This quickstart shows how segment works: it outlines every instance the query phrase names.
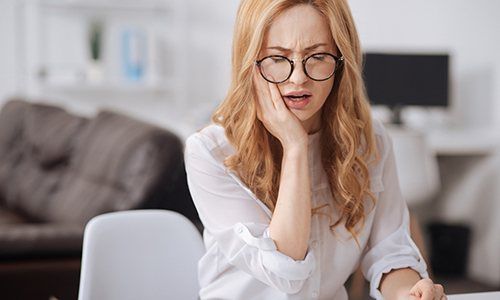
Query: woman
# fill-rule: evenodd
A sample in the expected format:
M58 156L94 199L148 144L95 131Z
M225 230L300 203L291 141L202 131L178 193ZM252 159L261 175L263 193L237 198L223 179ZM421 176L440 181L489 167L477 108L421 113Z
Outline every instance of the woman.
M445 299L443 288L427 279L426 266L408 232L408 211L399 189L391 142L381 124L372 121L361 75L362 61L360 46L353 20L346 0L245 0L240 4L235 27L232 66L232 82L226 99L212 116L213 124L190 136L186 142L185 158L190 192L205 228L204 239L207 251L199 263L200 299L348 299L343 283L360 264L365 276L371 283L370 295L379 299Z

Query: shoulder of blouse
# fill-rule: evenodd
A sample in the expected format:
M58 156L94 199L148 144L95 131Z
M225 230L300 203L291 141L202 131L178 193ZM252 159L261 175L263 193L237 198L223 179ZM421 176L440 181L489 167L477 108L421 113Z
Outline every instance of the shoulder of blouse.
M199 152L200 151L208 151L213 157L217 162L222 163L229 156L235 153L235 149L229 142L225 134L225 129L221 126L217 124L211 124L207 126L189 136L186 141L186 150L189 151ZM201 152L196 154L202 154Z
M373 131L376 136L381 136L385 134L385 128L380 120L376 119L377 118L372 118L372 123Z
M372 179L371 185L373 190L382 190L382 175L388 158L392 150L392 141L387 131L382 122L376 119L372 119L372 125L377 151L377 155L368 165L370 176Z
M375 139L377 145L377 149L379 153L380 158L380 162L384 162L392 148L392 141L385 127L380 120L374 118L373 120L372 118L372 126Z

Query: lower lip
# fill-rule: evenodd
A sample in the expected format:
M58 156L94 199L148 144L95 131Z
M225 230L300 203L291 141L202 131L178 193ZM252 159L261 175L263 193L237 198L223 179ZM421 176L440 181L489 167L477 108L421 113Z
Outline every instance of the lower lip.
M311 96L308 96L301 100L297 101L290 100L289 98L285 97L284 97L287 107L293 109L302 109L306 107L310 102L311 100Z

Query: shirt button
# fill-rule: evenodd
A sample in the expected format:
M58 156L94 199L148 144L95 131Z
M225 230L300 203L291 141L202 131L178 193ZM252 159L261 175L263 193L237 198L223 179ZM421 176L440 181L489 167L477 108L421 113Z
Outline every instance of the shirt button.
M312 248L316 248L318 245L318 243L315 239L314 242L313 240L311 244Z
M311 296L313 297L311 298L318 298L319 295L317 291L313 291L315 292L312 292Z
M238 233L242 233L243 232L243 228L241 227L240 226L237 230Z

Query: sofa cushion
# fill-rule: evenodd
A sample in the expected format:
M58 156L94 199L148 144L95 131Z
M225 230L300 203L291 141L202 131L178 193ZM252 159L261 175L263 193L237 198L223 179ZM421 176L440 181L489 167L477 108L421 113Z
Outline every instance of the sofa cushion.
M0 197L3 201L3 205L10 209L18 211L36 220L45 220L44 215L47 209L47 204L57 191L67 169L67 166L80 131L84 128L86 122L84 118L74 116L57 107L48 105L30 103L18 100L14 100L7 103L3 108L0 115L0 121L2 129L0 129L0 145L1 149L0 164Z
M26 151L31 151L34 160L38 162L42 168L48 169L58 164L65 163L69 160L80 133L87 122L85 118L76 116L68 113L61 108L53 106L40 104L33 104L25 115L25 138L29 147Z
M11 182L12 176L12 171L22 158L23 151L23 147L19 145L23 132L24 115L29 106L28 103L20 101L8 101L2 108L0 112L0 200L2 204L9 198L8 194L14 193L15 188Z
M27 159L21 161L17 164L11 170L9 183L10 187L7 191L6 198L4 202L5 207L21 213L24 215L29 216L32 221L46 221L47 206L55 195L66 175L66 169L57 169L48 171L41 168L31 160Z
M8 155L11 153L14 146L22 135L23 131L24 113L29 108L29 104L25 102L17 100L13 100L6 102L0 111L0 162L9 159L4 155Z
M165 169L169 167L178 174L176 164L182 163L182 145L178 137L167 131L154 126L114 112L103 111L90 121L81 138L67 174L60 188L48 205L47 219L60 222L76 221L84 223L94 216L105 212L137 208L142 206L152 194L156 186L162 179Z
M26 218L15 212L9 209L3 208L5 207L0 207L0 230L4 225L20 224L24 223L28 221Z

